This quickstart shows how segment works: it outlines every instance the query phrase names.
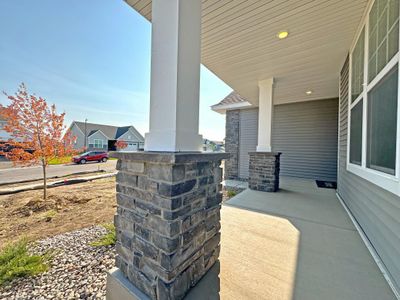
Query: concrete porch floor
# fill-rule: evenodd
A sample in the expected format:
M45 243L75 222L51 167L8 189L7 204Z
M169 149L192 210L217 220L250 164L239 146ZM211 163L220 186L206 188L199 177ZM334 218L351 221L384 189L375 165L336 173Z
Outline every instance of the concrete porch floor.
M314 181L288 178L281 178L281 190L277 193L266 193L246 190L224 204L221 211L222 233L220 262L205 276L187 296L186 299L320 299L353 299L372 300L396 299L390 288L336 196L334 190L318 188Z

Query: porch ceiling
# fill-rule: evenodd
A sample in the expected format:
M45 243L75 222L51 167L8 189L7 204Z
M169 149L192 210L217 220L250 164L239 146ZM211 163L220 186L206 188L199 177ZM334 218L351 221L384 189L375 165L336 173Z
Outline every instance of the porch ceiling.
M258 81L275 76L274 100L276 104L337 97L339 72L369 0L207 0L203 0L202 25L202 63L235 90L255 105L258 101ZM151 0L126 0L126 2L151 22ZM289 37L280 41L276 36L280 30L288 30ZM313 90L312 95L305 95L307 90Z

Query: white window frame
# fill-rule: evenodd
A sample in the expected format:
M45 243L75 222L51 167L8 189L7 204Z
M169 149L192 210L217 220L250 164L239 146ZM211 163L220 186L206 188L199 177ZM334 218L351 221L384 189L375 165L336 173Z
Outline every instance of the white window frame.
M94 148L99 149L101 148L102 150L104 146L104 140L100 139L94 139L93 142ZM95 147L100 145L101 144L101 147ZM100 141L101 143L97 143Z
M347 150L347 171L352 173L373 183L390 192L400 196L400 68L399 64L400 52L399 50L380 72L376 76L368 85L368 59L369 55L368 50L369 36L369 15L375 1L370 2L370 4L363 21L357 33L356 37L350 50L349 71L348 109ZM396 151L395 175L391 175L377 170L371 169L366 167L367 147L367 132L368 94L380 81L397 64L398 66L398 85L397 122ZM363 101L362 132L362 149L361 166L350 162L350 143L351 109L362 100ZM364 27L364 77L363 90L359 96L352 103L352 54ZM399 31L399 44L400 42L400 29Z

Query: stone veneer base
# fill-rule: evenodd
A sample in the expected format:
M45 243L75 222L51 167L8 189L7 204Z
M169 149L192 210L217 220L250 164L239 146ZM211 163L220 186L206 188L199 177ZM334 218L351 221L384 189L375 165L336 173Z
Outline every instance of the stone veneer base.
M280 161L280 157L281 153L271 152L249 152L249 178L248 180L249 188L253 190L268 192L275 192L279 190L279 183Z
M117 165L117 213L114 220L117 235L116 252L117 250L116 266L123 275L138 289L151 299L182 299L191 288L202 278L218 259L220 248L220 204L222 199L221 190L222 171L220 167L221 161L230 155L223 153L176 153L142 152L123 153L119 152L111 155L119 159ZM116 283L109 275L110 289Z
M151 300L143 293L127 279L123 273L118 268L114 268L107 273L107 281L106 300Z

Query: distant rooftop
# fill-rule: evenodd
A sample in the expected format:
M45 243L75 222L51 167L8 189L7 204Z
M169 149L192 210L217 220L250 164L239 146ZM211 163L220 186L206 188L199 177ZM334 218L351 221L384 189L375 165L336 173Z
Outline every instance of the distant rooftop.
M90 123L86 123L86 133L87 131L88 136L90 136L95 133L95 132L100 131L110 140L117 139L127 132L130 128L135 134L139 140L144 141L144 140L143 136L139 133L133 125L127 126L117 126L100 124ZM72 122L75 123L82 132L84 132L85 130L85 122L76 121Z

